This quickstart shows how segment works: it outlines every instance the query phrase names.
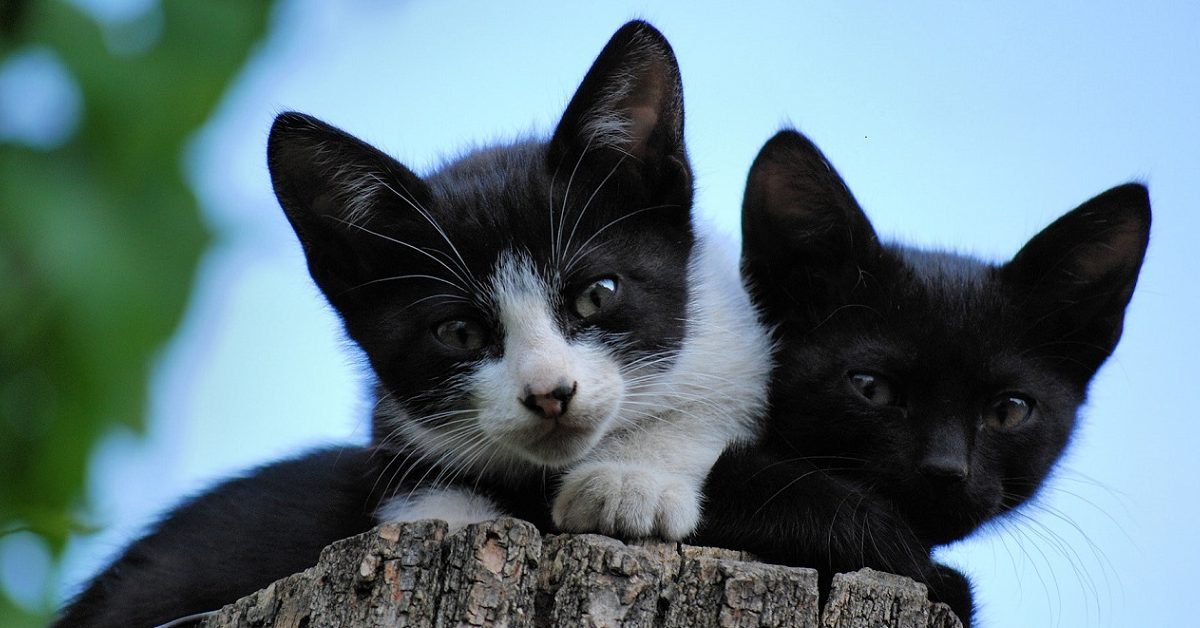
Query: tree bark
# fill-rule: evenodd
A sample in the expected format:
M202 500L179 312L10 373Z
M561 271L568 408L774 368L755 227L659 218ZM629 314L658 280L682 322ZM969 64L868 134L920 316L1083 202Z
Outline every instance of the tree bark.
M202 619L204 628L299 628L413 626L576 627L638 626L672 628L797 626L807 628L911 627L916 628L953 628L961 625L947 606L928 602L925 586L906 578L867 569L835 576L829 599L823 611L819 606L816 571L759 563L745 553L654 541L627 543L599 535L542 535L528 522L506 518L468 526L450 535L443 521L391 523L327 547L316 566L281 580Z

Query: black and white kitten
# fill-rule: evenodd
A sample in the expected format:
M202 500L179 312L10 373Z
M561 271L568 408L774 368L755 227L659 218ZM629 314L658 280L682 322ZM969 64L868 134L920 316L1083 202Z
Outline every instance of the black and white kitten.
M454 527L509 514L562 530L679 539L699 523L702 487L709 469L727 445L755 439L765 407L771 349L736 269L736 256L692 226L692 177L684 146L682 89L676 60L664 37L646 23L632 22L618 31L596 59L548 142L530 140L473 151L422 178L368 144L311 117L285 112L269 133L268 161L277 196L303 247L311 274L368 360L378 382L371 446L322 452L270 466L210 491L177 510L94 580L60 620L60 625L146 625L217 608L315 561L321 546L384 520L444 519ZM255 549L251 540L263 537L292 545L286 557ZM297 477L297 491L266 478Z
M961 538L1034 497L1070 440L1091 379L1116 346L1148 241L1151 212L1146 188L1135 183L1114 188L1072 210L1035 236L1009 262L996 266L962 255L882 243L837 171L806 137L786 130L765 144L749 175L743 210L743 269L767 321L774 324L779 351L770 394L772 412L763 440L754 448L732 448L715 466L706 489L708 499L723 506L709 513L696 541L751 550L770 560L819 568L826 591L831 574L866 566L907 575L929 584L933 597L948 603L969 623L972 598L965 577L930 560L930 549Z
M380 384L372 428L382 482L393 497L380 509L380 519L442 518L454 525L489 519L508 510L501 501L530 483L541 484L548 470L564 472L551 510L559 529L679 539L692 531L700 518L700 492L707 472L727 444L754 438L763 409L770 355L768 335L759 324L736 270L735 258L692 227L692 176L684 148L682 87L675 58L666 40L650 26L636 21L619 30L598 57L548 142L527 141L475 151L422 178L371 146L312 118L289 112L278 117L269 137L268 160L277 195L304 248L312 276L342 318L349 335L363 350Z

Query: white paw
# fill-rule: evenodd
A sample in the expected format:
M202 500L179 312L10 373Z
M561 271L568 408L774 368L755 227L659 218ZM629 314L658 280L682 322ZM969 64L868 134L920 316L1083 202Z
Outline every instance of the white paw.
M645 466L636 466L615 462L596 462L582 465L567 474L554 503L552 515L555 523L560 529L570 532L595 532L620 537L639 538L656 536L669 540L679 540L691 533L700 521L700 482L688 476Z
M375 516L378 522L413 521L435 519L447 522L449 531L454 532L470 524L491 520L506 515L491 499L460 487L441 487L421 490L391 498L384 502L376 512Z

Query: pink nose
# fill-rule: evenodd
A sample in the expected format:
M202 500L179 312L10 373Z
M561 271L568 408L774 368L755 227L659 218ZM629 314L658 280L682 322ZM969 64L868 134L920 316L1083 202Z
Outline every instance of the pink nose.
M564 382L560 382L553 390L543 393L534 393L531 387L526 386L526 396L520 400L523 405L541 417L554 420L566 413L569 402L577 390L577 381L569 386Z

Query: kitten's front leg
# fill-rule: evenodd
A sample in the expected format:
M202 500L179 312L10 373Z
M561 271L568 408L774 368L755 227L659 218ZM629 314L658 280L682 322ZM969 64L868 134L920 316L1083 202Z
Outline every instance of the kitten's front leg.
M614 536L637 538L655 536L668 540L679 540L692 533L700 522L704 478L722 450L723 444L715 439L700 439L694 434L683 434L684 427L663 422L654 427L607 439L590 457L565 475L554 502L552 516L557 527L569 532L596 532Z
M705 487L705 497L718 506L705 513L703 524L687 542L694 545L721 547L751 552L766 562L815 568L819 571L822 596L828 595L832 575L868 567L909 577L928 586L931 599L948 604L967 628L971 625L973 606L969 580L961 573L931 560L931 547L922 542L898 509L890 502L855 481L793 453L770 452L765 444L751 447L734 447L723 454L713 467Z
M603 460L583 464L568 474L554 503L553 518L559 529L576 532L594 532L623 537L643 537L658 536L668 540L677 540L689 535L699 522L701 482L686 474L672 472L653 465L621 461Z

